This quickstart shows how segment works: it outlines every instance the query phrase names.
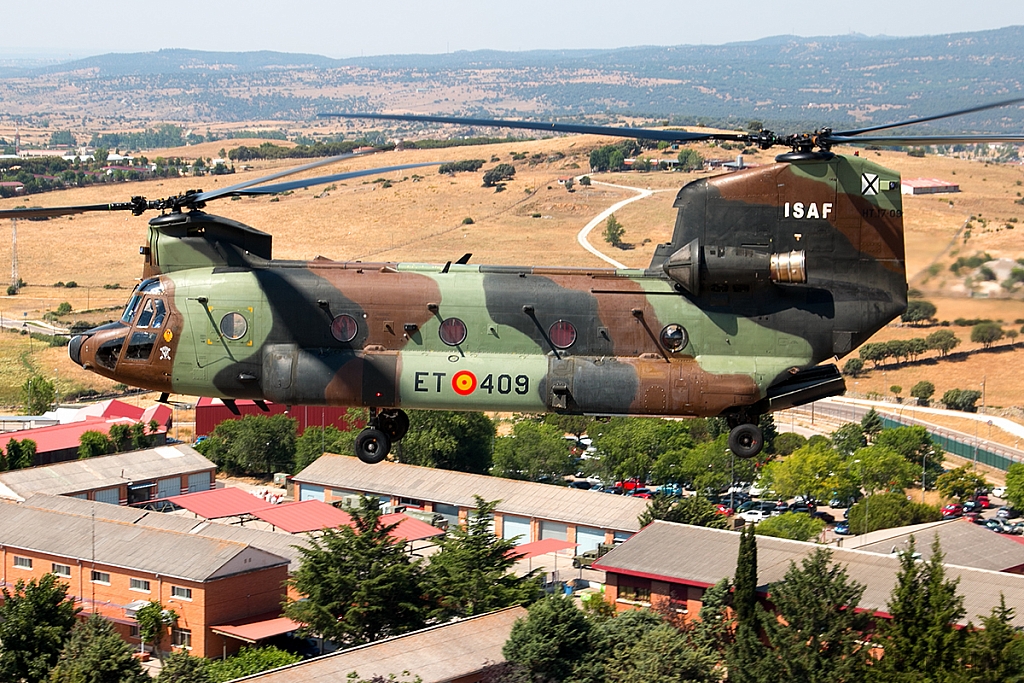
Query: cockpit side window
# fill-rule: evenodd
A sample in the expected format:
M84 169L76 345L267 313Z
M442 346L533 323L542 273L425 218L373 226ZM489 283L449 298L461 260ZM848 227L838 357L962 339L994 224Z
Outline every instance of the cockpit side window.
M153 299L154 311L154 316L150 327L157 328L162 327L166 316L166 307L163 299Z
M150 299L145 304L139 317L136 327L141 328L149 327L154 314L154 304L152 299Z
M121 317L121 322L128 324L132 322L141 297L137 291L135 292L129 300Z

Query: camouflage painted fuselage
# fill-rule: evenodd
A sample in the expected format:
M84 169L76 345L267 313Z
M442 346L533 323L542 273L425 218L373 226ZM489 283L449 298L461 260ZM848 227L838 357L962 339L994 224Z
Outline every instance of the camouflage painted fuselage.
M650 269L614 269L271 260L269 236L242 225L199 212L166 215L151 221L144 282L121 322L89 332L71 343L71 357L88 369L129 384L164 392L298 404L604 414L707 416L750 410L761 413L842 390L834 372L821 382L800 383L808 368L848 352L905 309L906 293L899 174L859 158L836 156L750 169L689 184L677 196L678 217L672 242L659 246ZM769 255L799 254L806 276L795 280L779 276ZM162 320L147 314L167 308Z

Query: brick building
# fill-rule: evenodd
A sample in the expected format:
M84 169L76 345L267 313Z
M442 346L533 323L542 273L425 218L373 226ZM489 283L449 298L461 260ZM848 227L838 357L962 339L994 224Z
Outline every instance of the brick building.
M95 502L75 501L84 513L86 508L97 509L100 514L71 514L27 503L0 502L0 557L3 585L11 589L20 580L38 579L50 572L69 584L69 593L86 613L97 612L112 622L128 643L139 644L135 610L154 599L177 613L178 619L163 642L163 648L188 649L195 656L207 657L235 653L244 642L223 632L235 623L279 617L290 559L242 542L104 518L112 510L130 514L156 515L154 523L159 524L159 513L129 510Z

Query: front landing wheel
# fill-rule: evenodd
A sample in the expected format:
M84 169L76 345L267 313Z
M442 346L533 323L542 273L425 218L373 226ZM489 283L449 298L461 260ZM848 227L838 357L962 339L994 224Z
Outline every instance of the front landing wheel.
M750 423L746 423L737 426L731 430L728 440L728 445L731 451L737 456L744 459L753 457L760 453L763 447L763 436L762 432L758 426Z
M361 431L355 440L355 454L362 461L368 464L376 464L385 459L391 450L391 441L387 434L377 428L366 428Z

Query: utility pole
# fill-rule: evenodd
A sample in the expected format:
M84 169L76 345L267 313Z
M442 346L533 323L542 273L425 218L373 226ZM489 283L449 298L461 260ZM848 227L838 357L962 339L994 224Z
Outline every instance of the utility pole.
M12 260L11 283L12 286L17 287L19 279L18 268L17 243L17 219L12 217Z

